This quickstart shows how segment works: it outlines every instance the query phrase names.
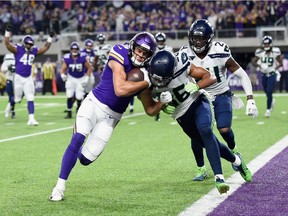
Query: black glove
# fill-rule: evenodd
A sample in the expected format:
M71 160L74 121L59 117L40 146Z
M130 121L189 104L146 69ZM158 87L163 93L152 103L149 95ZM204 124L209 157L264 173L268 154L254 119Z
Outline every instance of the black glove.
M6 31L11 32L12 32L13 28L13 24L12 23L8 23L6 26Z
M15 65L9 65L8 68L9 71L13 73L15 72Z
M53 38L55 34L55 31L54 30L50 30L49 35L52 39Z

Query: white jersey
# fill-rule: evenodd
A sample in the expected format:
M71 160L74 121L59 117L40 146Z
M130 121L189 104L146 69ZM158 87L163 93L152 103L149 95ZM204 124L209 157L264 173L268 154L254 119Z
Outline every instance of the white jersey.
M12 82L14 77L15 71L15 59L14 54L10 53L9 53L5 55L3 60L4 60L1 67L1 71L5 74L6 80L11 80Z
M101 66L105 65L108 59L108 55L112 47L110 44L104 44L102 45L96 45L93 49L93 50L95 54L95 56L99 56L99 58L97 64Z
M156 94L161 92L168 91L172 94L173 100L170 104L176 107L176 109L172 116L175 120L176 119L180 117L186 113L190 106L200 95L201 94L206 92L202 89L192 94L186 92L184 88L187 83L190 82L196 83L195 79L190 76L189 74L190 72L191 62L186 52L180 50L179 52L175 53L177 61L177 67L175 68L174 75L172 81L167 85L169 86L161 87L154 87L152 91L152 94Z
M229 49L228 45L223 42L215 41L213 41L209 50L206 56L202 59L198 57L195 53L189 46L185 46L180 49L187 53L190 59L194 65L198 66L203 67L210 71L210 73L214 74L217 79L217 82L205 88L205 89L211 96L212 97L223 93L230 89L227 78L227 69L225 65L227 61L229 58L233 58L231 55L230 49Z
M261 48L256 49L255 54L256 57L258 57L261 65L264 64L265 64L268 66L266 70L261 69L261 72L267 74L271 73L276 71L277 62L276 58L281 55L281 52L279 48L277 47L272 47L272 50L268 52L264 50Z

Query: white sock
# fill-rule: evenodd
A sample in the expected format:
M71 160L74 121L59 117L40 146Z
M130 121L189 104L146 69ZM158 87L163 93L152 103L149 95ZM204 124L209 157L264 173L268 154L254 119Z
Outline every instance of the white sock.
M64 191L66 187L66 181L68 181L60 178L59 177L57 181L56 188L58 188L60 190Z
M242 165L241 164L241 160L239 156L237 155L235 155L235 159L236 158L234 162L233 161L233 165L238 166Z
M34 114L29 114L29 120L34 120Z
M6 107L5 112L9 112L11 108L11 106L10 102L9 102Z
M215 181L218 179L226 180L224 178L224 175L222 174L216 174L215 177Z

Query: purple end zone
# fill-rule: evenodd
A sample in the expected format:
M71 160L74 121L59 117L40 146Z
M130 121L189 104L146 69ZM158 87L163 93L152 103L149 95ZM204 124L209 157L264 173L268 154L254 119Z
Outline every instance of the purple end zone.
M209 214L209 216L243 215L264 216L281 216L288 215L288 148L287 148L273 158L263 167L257 172L253 175L253 179L251 183L246 183L230 196L222 203Z

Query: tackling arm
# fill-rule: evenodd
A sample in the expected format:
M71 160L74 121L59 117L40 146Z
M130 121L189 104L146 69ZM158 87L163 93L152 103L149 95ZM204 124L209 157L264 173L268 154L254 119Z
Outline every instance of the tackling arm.
M148 88L145 89L139 93L138 97L142 103L142 104L147 115L152 116L154 116L160 112L165 106L165 104L159 101L160 102L155 102L152 97L151 90Z
M215 76L212 74L207 70L201 67L198 67L193 64L191 64L190 71L189 75L194 78L199 79L201 80L197 82L199 89L202 89L207 87L213 84L217 81Z

